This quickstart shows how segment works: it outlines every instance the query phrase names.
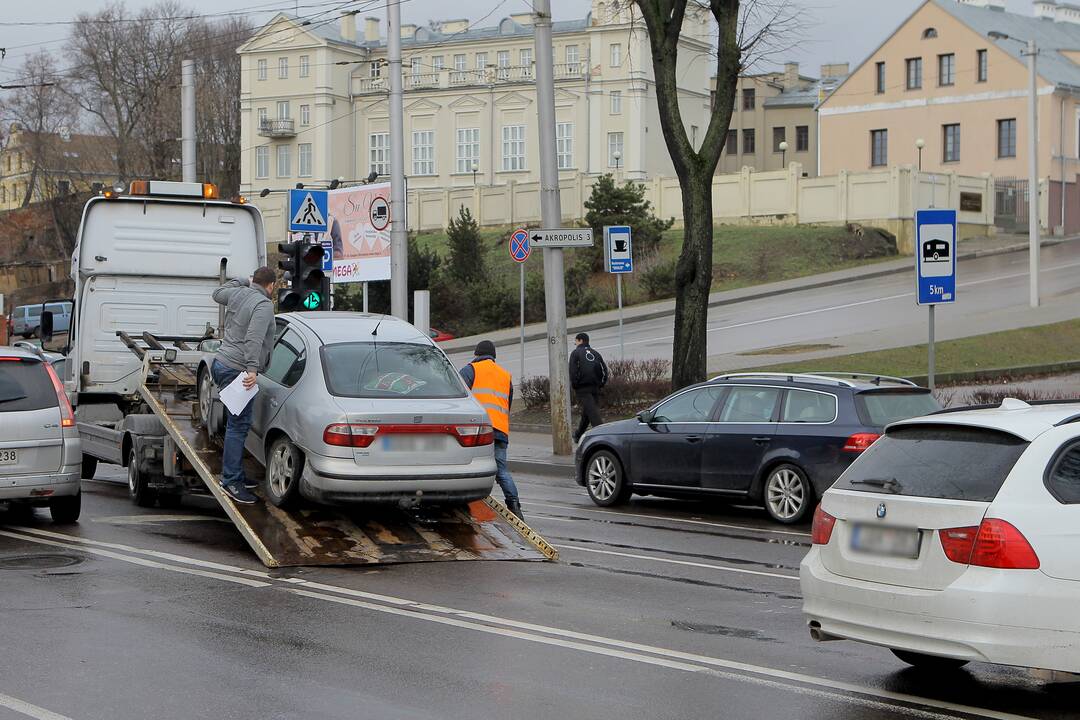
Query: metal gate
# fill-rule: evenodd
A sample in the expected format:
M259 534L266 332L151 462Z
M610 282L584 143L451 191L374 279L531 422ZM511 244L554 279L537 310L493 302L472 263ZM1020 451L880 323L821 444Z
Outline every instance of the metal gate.
M1008 232L1026 232L1028 227L1029 208L1028 187L1028 180L1015 178L996 178L995 183L995 226Z

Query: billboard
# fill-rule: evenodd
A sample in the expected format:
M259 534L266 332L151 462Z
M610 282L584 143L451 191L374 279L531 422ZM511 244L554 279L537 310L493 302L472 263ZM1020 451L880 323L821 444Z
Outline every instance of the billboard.
M333 190L328 192L328 236L333 246L333 262L332 283L344 283L389 280L391 276L390 247L390 183L380 183Z

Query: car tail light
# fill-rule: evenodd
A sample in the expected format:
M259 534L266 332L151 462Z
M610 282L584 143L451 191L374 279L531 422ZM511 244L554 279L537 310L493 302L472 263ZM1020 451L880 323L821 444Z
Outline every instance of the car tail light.
M836 522L836 518L823 510L822 506L820 503L816 508L813 519L811 535L812 539L812 544L819 545L828 545Z
M856 433L849 437L842 448L844 452L860 453L864 451L872 445L880 436L880 434L874 433Z
M51 365L47 363L42 363L49 375L56 393L61 413L61 426L67 428L75 426L75 420L72 407L62 383Z
M946 556L953 562L977 566L1004 569L1037 569L1041 566L1037 554L1026 538L1016 527L1004 520L986 517L978 527L964 527L939 530L939 534Z
M490 424L468 425L426 424L384 424L373 425L345 423L336 423L326 427L323 436L324 442L329 445L366 448L372 444L377 436L425 434L441 434L454 436L462 447L477 447L494 443L494 431Z

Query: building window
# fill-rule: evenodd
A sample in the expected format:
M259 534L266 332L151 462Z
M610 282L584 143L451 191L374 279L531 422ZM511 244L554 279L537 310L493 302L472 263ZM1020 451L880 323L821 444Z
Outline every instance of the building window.
M929 27L924 30L922 37L924 39L933 39L938 37L938 33L936 29L932 27Z
M878 94L883 94L886 90L885 62L876 62L876 88L875 92Z
M938 56L939 66L939 86L951 86L955 84L955 54L943 54Z
M773 127L772 140L773 148L773 152L777 153L781 152L780 144L786 140L786 127Z
M458 128L456 134L456 173L469 173L473 171L472 167L475 160L478 164L480 149L480 128Z
M432 57L432 71L436 73L441 71L444 67L444 56L440 55L437 55Z
M416 84L417 80L423 73L423 64L422 59L418 56L410 58L411 74L413 78L413 83Z
M369 135L369 161L370 169L380 175L387 175L389 171L389 133L373 133Z
M567 67L567 73L573 75L579 74L581 70L579 62L579 51L577 45L568 45L565 49L565 59Z
M997 153L999 158L1012 158L1016 157L1016 118L1010 119L997 120L997 145L998 149Z
M621 43L615 43L610 45L610 67L620 67L622 59L622 48Z
M988 79L988 51L985 49L979 49L977 52L977 82L986 82Z
M608 134L608 167L618 168L623 166L623 138L624 136L622 132L612 132Z
M724 150L729 155L736 155L738 151L737 147L738 143L737 139L738 135L738 131L730 128L727 132Z
M269 175L269 147L264 145L256 147L256 178L267 178Z
M310 105L305 104L300 106L300 126L308 126L310 123Z
M258 126L260 129L267 125L268 121L268 115L267 108L261 107L257 109L257 116ZM9 159L9 171L10 169L10 157Z
M261 81L267 80L268 68L268 64L266 59L261 59L257 61L257 79Z
M887 153L888 151L888 131L884 129L880 129L870 131L871 137L871 167L878 167L887 165L888 159Z
M283 57L278 59L278 79L288 79L289 62L287 57Z
M286 120L290 119L290 105L289 101L277 101L277 118L280 120Z
M382 66L380 61L374 61L369 64L369 77L374 79L381 77L381 66Z
M305 55L301 55L299 58L299 78L308 78L310 73L309 70L310 66L309 61L309 56Z
M416 131L412 132L413 175L435 175L434 154L434 131L429 129L424 131Z
M557 123L556 130L556 145L558 169L563 170L571 169L574 167L573 154L573 129L574 127L572 123Z
M742 109L751 111L755 109L756 101L756 92L754 88L747 88L742 90Z
M467 56L464 54L454 54L454 67L455 71L460 72L467 70Z
M532 48L524 48L519 51L519 66L520 66L523 78L531 78L533 74L533 52Z
M755 129L744 129L742 141L743 149L743 154L752 154L756 152L756 146Z
M65 179L66 180L57 180L57 192L60 196L64 196L70 193L70 181Z
M958 162L960 159L960 124L943 125L943 162Z
M910 58L906 60L906 88L909 90L922 89L922 57L917 58Z
M487 66L487 52L477 52L475 58L475 66L476 70L481 71L485 70Z
M312 177L312 143L302 143L298 145L298 175L301 177Z
M809 151L809 126L796 126L796 152L805 152Z
M525 170L525 125L511 125L502 127L502 171L514 171Z
M698 150L698 137L699 127L696 125L691 125L690 131L690 140L691 146L694 150Z
M6 186L0 186L0 203L7 203L7 190Z
M622 113L622 95L621 91L610 91L610 113L616 115Z
M497 51L497 79L504 80L509 78L509 74L510 60L509 51Z
M277 148L277 177L289 177L291 173L290 145L279 145Z

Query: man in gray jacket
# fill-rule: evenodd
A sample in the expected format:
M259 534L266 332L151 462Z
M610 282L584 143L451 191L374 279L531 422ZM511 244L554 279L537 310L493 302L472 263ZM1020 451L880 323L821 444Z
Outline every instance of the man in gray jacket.
M256 384L256 375L267 367L275 335L274 308L269 296L275 280L275 272L267 267L259 267L250 280L231 280L213 292L213 300L226 307L224 337L211 366L212 377L220 391L242 374L243 387L250 388ZM249 402L239 415L234 415L226 409L227 420L222 463L221 487L238 503L253 504L258 499L250 490L258 486L246 479L242 465L246 437L250 429L253 403Z

